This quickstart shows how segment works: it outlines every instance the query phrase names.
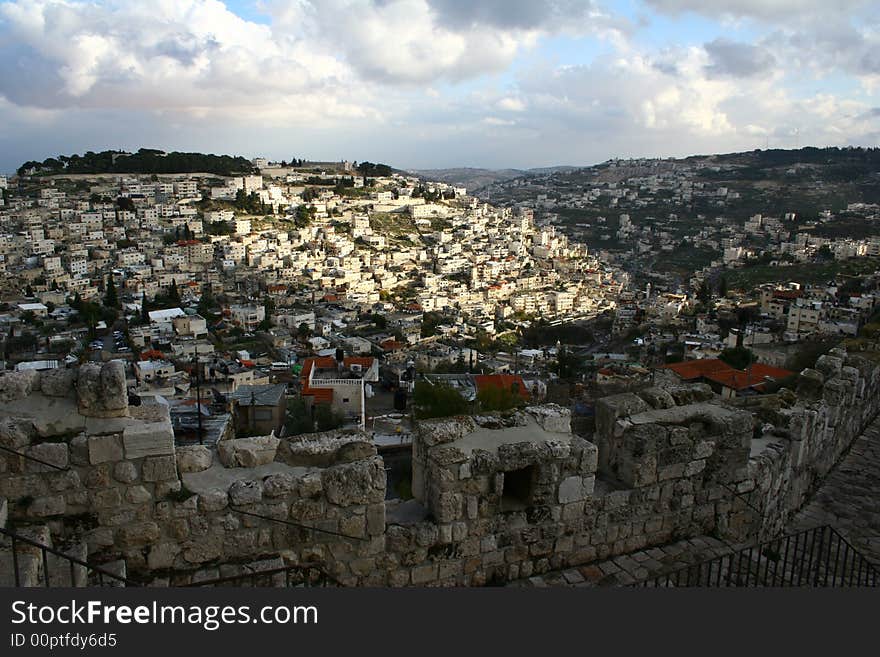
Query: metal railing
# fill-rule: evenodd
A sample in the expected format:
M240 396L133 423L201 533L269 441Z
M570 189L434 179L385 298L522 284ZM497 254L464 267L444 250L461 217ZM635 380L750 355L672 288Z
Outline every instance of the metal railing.
M704 561L655 577L634 583L635 587L876 587L880 579L878 567L861 554L833 527L825 525L763 542L725 555Z
M7 584L16 587L76 587L95 586L136 587L138 583L98 566L86 562L73 556L7 529L0 527L0 553L4 558L0 565L0 574L9 576L11 567L11 582Z
M289 566L266 570L260 570L207 580L189 583L185 587L270 587L281 588L304 587L339 587L343 585L317 565L311 564Z

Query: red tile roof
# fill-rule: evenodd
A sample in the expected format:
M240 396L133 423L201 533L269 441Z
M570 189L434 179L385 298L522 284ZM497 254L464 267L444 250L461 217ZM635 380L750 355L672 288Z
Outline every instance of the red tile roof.
M728 370L732 370L732 367L719 359L699 359L666 365L662 367L672 370L681 378L686 381L700 378L710 373Z
M494 374L492 375L475 375L474 379L478 392L488 388L499 388L509 390L512 388L513 384L517 384L519 395L524 399L529 399L529 393L524 381L520 375L514 375Z
M749 370L738 370L718 359L700 359L681 363L670 364L663 367L672 370L686 381L690 381L702 378L707 380L735 390L742 390L753 387L758 387L770 380L779 380L791 376L794 372L760 363L754 363Z

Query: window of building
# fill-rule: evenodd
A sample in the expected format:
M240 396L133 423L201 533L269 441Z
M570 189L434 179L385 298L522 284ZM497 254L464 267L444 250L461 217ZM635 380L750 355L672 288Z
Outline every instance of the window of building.
M510 511L523 509L531 505L533 488L535 477L535 466L528 466L521 469L509 471L504 473L502 492L502 511Z

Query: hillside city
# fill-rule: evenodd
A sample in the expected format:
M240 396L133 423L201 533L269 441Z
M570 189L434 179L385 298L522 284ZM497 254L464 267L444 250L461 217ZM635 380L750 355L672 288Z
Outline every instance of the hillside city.
M311 429L316 405L323 428L352 424L375 430L381 441L407 432L406 400L419 380L450 384L472 402L482 387L510 387L511 379L473 379L474 375L516 377L522 396L558 400L587 414L596 395L646 379L657 366L695 359L721 359L737 369L769 367L774 379L783 379L841 338L855 340L867 330L877 301L878 205L845 199L839 209L821 208L815 216L799 216L794 196L785 213L761 212L760 196L738 209L741 197L779 183L736 184L742 164L719 159L613 161L583 170L567 168L490 183L477 191L368 163L284 163L227 158L220 164L249 167L244 175L56 173L77 167L76 157L26 163L10 181L3 177L0 247L3 345L6 369L46 369L84 361L126 360L132 395L161 394L172 402L183 426L192 426L196 379L214 408L198 406L206 417L247 392L274 389L286 399L272 429L291 433ZM307 381L310 368L338 355L364 363L364 394L355 399L330 388L316 394ZM808 148L800 165L792 151L779 176L821 168ZM154 165L166 154L145 149L136 154L113 153L113 163L139 156ZM755 374L726 395L752 394L767 381Z
M3 515L49 540L74 539L86 555L168 586L242 572L242 560L271 557L285 573L307 562L345 585L533 583L634 582L683 563L678 555L717 556L728 546L701 536L771 537L788 528L811 490L873 418L877 337L880 332L880 211L874 149L805 149L671 159L610 160L599 165L522 171L403 171L372 162L273 161L142 149L135 153L110 151L27 162L12 176L0 178L0 335L3 350L0 499ZM334 536L333 548L240 525L233 512ZM603 567L582 565L642 551ZM33 581L55 576L36 562ZM682 536L698 542L658 552ZM783 465L769 466L776 451L789 455ZM77 465L73 479L50 478ZM858 549L877 550L868 538Z

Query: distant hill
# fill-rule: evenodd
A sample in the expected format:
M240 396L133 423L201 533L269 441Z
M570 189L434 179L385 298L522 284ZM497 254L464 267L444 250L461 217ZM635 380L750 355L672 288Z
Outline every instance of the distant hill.
M240 156L219 155L183 152L165 152L160 150L143 148L134 153L119 151L104 151L97 153L89 151L82 155L60 156L56 158L48 158L42 162L34 161L25 162L17 171L18 175L100 174L116 173L123 174L142 174L211 173L219 175L230 175L256 172L250 160Z
M516 169L502 169L498 170L490 169L465 167L459 168L416 170L408 172L428 181L444 182L453 185L466 187L469 192L493 183L513 179L527 175L528 171Z
M547 167L524 169L493 169L465 167L460 168L415 170L408 173L417 175L427 181L436 181L466 187L470 193L492 184L508 180L536 175L543 175L575 171L583 168L574 166L553 166Z

